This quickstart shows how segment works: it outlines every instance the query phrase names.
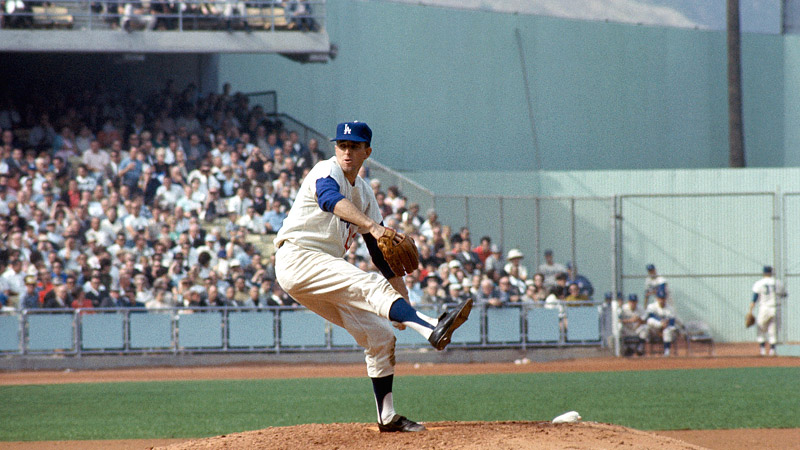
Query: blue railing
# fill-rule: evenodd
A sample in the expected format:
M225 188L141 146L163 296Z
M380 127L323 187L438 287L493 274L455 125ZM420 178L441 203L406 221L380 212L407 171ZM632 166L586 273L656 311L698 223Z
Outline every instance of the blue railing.
M228 307L151 309L141 308L105 308L69 310L37 309L0 314L0 354L15 355L68 354L72 355L109 354L243 352L280 353L284 352L353 350L358 348L356 342L345 330L326 321L316 314L304 308L285 307L250 308ZM561 305L561 308L552 309L536 304L523 304L499 308L476 306L467 322L454 334L449 348L518 348L602 345L611 332L608 326L610 310L606 305L595 306L589 303L585 306ZM428 343L414 331L396 331L398 348L428 348ZM438 309L422 310L433 317L439 314Z

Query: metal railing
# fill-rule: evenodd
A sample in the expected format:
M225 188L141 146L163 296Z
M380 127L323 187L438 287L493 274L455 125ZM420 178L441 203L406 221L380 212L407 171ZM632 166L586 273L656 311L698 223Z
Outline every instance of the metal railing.
M245 308L240 307L156 308L99 308L68 310L58 309L36 309L0 314L0 355L46 355L139 354L240 352L262 352L269 353L351 351L359 348L354 339L343 329L332 324L305 308L287 307ZM522 348L607 345L611 331L607 325L611 311L609 305L595 305L590 302L584 306L572 304L551 308L541 304L525 303L499 308L476 306L469 320L454 336L450 348L478 349L495 348ZM427 348L429 344L413 331L397 331L397 348ZM444 308L440 306L425 313L437 316Z
M6 0L5 5L5 14L0 16L2 29L69 29L73 28L93 30L105 29L183 31L202 30L215 30L280 31L284 30L317 31L324 28L325 14L325 0L282 1L272 0L224 1L208 2L197 0L155 0L139 2L120 0L110 0L87 2L80 2L72 0L52 0L45 2L33 2L21 0Z

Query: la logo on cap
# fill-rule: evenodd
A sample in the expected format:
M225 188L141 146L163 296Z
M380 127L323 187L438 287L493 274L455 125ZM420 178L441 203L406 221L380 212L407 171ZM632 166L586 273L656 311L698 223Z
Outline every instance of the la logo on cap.
M355 121L339 123L337 127L337 133L335 138L331 139L331 141L343 141L366 142L369 146L372 136L372 131L366 123Z

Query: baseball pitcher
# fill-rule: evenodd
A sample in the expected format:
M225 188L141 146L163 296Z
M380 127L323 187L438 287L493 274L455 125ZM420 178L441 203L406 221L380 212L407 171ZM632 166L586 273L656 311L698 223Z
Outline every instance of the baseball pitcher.
M371 144L372 132L366 122L339 123L335 139L335 156L317 163L303 181L295 200L274 242L276 249L276 277L282 288L301 304L333 323L346 329L365 350L367 372L372 381L377 408L379 431L384 432L409 432L425 430L424 426L397 414L393 407L392 389L395 360L395 337L392 324L401 329L408 327L420 333L438 350L442 350L450 341L453 331L466 321L472 306L472 300L466 300L437 320L419 313L407 303L408 293L402 277L419 267L417 249L412 239L382 225L380 209L372 189L357 173L372 152ZM364 272L342 258L359 234L363 237L373 261L382 274Z

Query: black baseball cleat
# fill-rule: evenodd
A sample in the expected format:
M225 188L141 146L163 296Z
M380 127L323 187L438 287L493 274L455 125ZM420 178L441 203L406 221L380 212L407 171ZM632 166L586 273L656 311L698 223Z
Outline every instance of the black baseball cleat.
M382 424L378 423L378 425L380 432L417 432L426 430L426 428L422 425L406 418L406 417L395 414L390 422L386 424Z
M444 313L440 316L439 321L428 339L431 345L438 350L443 350L450 342L453 332L467 320L471 310L473 302L473 299L467 299L452 310Z

